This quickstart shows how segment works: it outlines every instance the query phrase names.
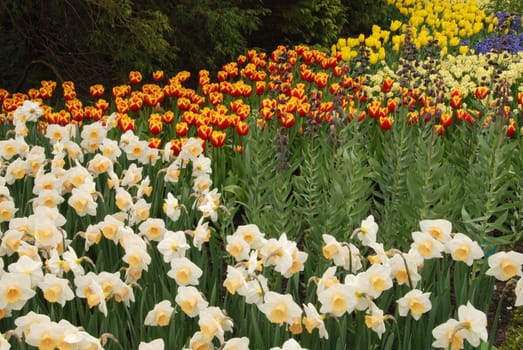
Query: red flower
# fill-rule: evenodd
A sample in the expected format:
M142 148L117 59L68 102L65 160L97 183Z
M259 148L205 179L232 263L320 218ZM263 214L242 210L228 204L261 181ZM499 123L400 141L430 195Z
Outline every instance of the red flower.
M215 106L222 103L223 99L223 94L219 92L215 91L217 92L211 92L209 96L209 99L212 105L213 104Z
M129 74L129 80L131 84L137 84L141 82L142 80L142 75L140 72L136 71L131 71Z
M392 87L393 87L394 81L392 78L386 77L383 81L382 85L381 90L383 93L387 93L391 91Z
M183 110L184 111L188 110L191 103L190 99L183 97L182 97L177 100L177 106L179 110Z
M133 111L137 111L141 109L143 105L143 100L139 94L134 94L129 98L128 102L128 106L129 110Z
M149 131L154 135L158 135L163 129L163 124L161 120L155 119L153 119L148 122L149 127Z
M317 72L314 81L319 88L322 89L326 87L328 82L328 74L324 72Z
M299 103L297 107L298 114L302 117L308 116L307 115L310 111L310 104L305 102L306 103Z
M408 125L411 126L417 123L418 123L419 119L419 113L416 111L412 111L407 113Z
M380 117L379 120L379 124L382 130L387 130L391 129L394 122L394 118L390 116L386 116L384 117Z
M160 149L161 145L161 139L152 137L151 139L150 137L148 144L150 148L159 149Z
M378 118L379 116L381 104L381 102L376 100L372 100L374 101L369 102L367 106L367 112L370 117L374 118Z
M152 75L154 81L158 82L162 80L163 80L164 76L164 71L162 70L157 70L153 72Z
M460 108L462 104L462 96L459 94L454 94L456 95L452 95L450 101L450 106L455 109Z
M261 95L264 94L266 88L266 84L265 81L256 81L255 86L255 90L257 95Z
M182 121L186 122L188 125L192 125L195 124L197 115L193 112L191 111L187 111L182 114Z
M282 126L288 128L292 127L295 123L295 119L294 114L290 113L282 113L281 117L279 118Z
M447 127L451 125L452 123L452 114L447 113L443 113L440 118L440 123L443 127Z
M442 136L444 135L445 129L442 124L437 124L435 125L434 126L434 133L435 131L437 135Z
M45 87L41 87L39 90L40 95L42 99L48 99L52 97L54 89L53 91L51 88ZM4 99L0 98L0 102L1 101Z
M509 118L509 123L507 127L506 134L507 137L511 137L514 135L516 128L516 123L514 118Z
M98 99L96 103L93 105L97 108L101 110L105 113L109 107L109 103L106 100L102 99Z
M398 102L395 98L389 98L387 103L387 107L388 111L392 113L396 111L397 110Z
M185 122L178 122L175 126L175 130L178 136L183 137L188 133L189 129L188 124Z
M200 138L204 140L208 140L211 136L213 131L213 128L210 126L203 124L197 128L197 133Z
M76 98L76 90L75 92L74 88L65 88L63 94L65 100L72 100Z
M98 98L102 96L103 95L105 90L104 89L103 85L99 84L95 84L95 85L90 86L89 91L90 95L94 98Z
M484 86L480 86L475 89L475 97L479 99L483 99L487 97L489 93L489 91L488 87Z
M211 144L215 147L221 147L225 143L226 137L226 133L222 131L214 130L213 130L210 138Z
M171 150L175 156L179 155L183 146L183 141L179 139L175 139L171 140Z
M220 82L227 80L228 75L229 74L225 71L222 70L217 73L217 77Z
M135 131L134 130L135 126L134 119L130 118L127 114L121 114L120 112L120 116L121 117L117 118L120 129L124 132L131 130Z
M247 135L249 131L249 125L244 121L239 121L236 126L236 133L237 131L238 135L243 136Z

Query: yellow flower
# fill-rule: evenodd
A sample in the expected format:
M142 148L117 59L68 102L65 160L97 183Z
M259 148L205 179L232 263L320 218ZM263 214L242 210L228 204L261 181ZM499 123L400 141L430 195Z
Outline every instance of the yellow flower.
M459 48L459 53L463 55L467 54L469 50L469 47L465 45L461 45Z

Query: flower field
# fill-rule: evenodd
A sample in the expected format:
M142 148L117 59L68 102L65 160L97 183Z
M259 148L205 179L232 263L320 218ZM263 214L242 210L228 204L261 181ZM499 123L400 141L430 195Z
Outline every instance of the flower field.
M445 349L493 348L504 298L510 297L516 307L523 305L523 253L516 248L523 238L523 17L484 11L476 1L389 1L401 15L387 28L373 27L371 34L339 39L328 52L302 45L276 48L268 53L249 50L217 72L130 72L128 81L112 87L95 84L87 91L77 91L74 81L46 81L24 92L0 91L0 349L80 350L103 349Z

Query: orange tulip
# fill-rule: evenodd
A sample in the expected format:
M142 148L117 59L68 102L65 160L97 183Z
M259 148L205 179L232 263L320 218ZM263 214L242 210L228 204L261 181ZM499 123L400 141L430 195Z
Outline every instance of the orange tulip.
M154 81L158 82L162 80L163 80L164 76L164 71L162 70L157 70L153 72L152 75Z
M129 80L131 84L137 84L141 82L142 80L142 75L140 72L136 71L131 71L129 74Z
M177 100L177 106L179 110L183 110L184 111L188 110L191 103L190 99L183 97L182 97Z
M129 110L133 111L137 111L141 109L143 105L143 101L142 97L138 94L134 94L129 98L128 103Z
M228 76L228 73L225 71L221 70L219 71L218 71L217 75L217 79L221 82L227 80Z
M381 102L376 100L372 100L374 101L369 102L367 106L367 112L370 117L374 118L378 118L379 116L381 104Z
M221 147L225 143L226 137L226 133L222 131L214 130L213 130L210 138L211 144L215 147Z
M452 114L447 113L443 113L440 118L440 123L443 127L447 127L451 125L452 123Z
M90 86L89 91L90 95L94 98L98 98L102 96L104 94L105 90L102 84L97 84Z
M285 112L287 113L282 113L282 114L279 119L280 119L280 122L283 127L288 128L292 127L295 123L295 119L294 114Z
M175 126L175 130L178 136L183 137L188 133L189 129L188 124L185 122L178 122Z
M384 117L380 117L379 120L379 124L382 130L387 130L391 129L394 122L394 118L390 116L386 116Z
M119 126L122 132L125 132L130 130L134 131L135 127L135 123L134 119L130 118L127 114L123 113L119 113L119 117L117 117L118 123Z
M151 137L153 138L149 138L148 146L151 148L156 149L160 149L162 141L160 138Z
M170 110L169 110L162 114L162 121L167 124L172 124L175 118L174 112Z
M328 74L324 72L317 72L314 81L318 87L318 88L322 89L325 88L328 82Z
M154 120L150 120L148 124L149 128L149 130L153 135L157 135L162 132L163 128L163 124L161 120L160 120L152 119Z
M108 110L109 106L109 104L106 100L102 99L98 99L95 103L94 106L98 109L102 110L103 114L104 113Z
M392 87L393 87L394 81L392 78L386 77L383 81L381 88L381 90L383 93L387 93L391 91Z
M248 134L249 130L249 125L244 121L239 121L236 126L236 128L235 128L239 136L244 136Z
M255 90L257 95L261 95L265 93L266 85L265 81L256 81L255 86Z
M507 127L506 134L507 137L511 137L514 135L516 128L516 123L514 118L509 118L509 123Z
M171 150L173 154L173 155L177 156L180 153L183 146L183 141L179 139L175 139L171 140Z
M439 124L435 124L434 127L434 131L437 135L442 136L444 135L445 129L443 125Z
M41 98L46 99L47 99L51 98L53 94L53 90L47 87L41 87L39 90L39 91Z
M455 109L460 108L462 103L462 96L460 95L452 95L450 101L450 106Z
M213 131L213 128L210 126L203 124L197 128L197 133L200 138L204 140L208 140L211 136Z
M488 96L489 92L489 91L488 87L484 86L480 86L475 89L475 97L479 99L484 99Z

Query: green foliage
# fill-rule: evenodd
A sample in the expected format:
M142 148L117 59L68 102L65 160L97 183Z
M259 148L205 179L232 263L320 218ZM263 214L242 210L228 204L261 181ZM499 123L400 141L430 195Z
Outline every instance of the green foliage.
M168 15L174 28L175 34L173 39L183 54L179 56L179 63L182 67L194 71L200 69L216 70L223 64L232 60L247 48L247 39L252 32L259 28L261 24L261 17L269 12L255 1L230 0L226 1L206 0L196 2L188 0L184 0L171 4L165 4L165 11Z
M388 4L386 0L342 0L342 4L346 8L347 22L342 32L351 35L357 35L361 33L369 34L373 25L378 25L383 28L388 28L392 19L402 18L396 7ZM335 40L330 42L337 42Z
M523 3L519 0L490 0L486 5L486 10L494 12L500 11L507 12L513 14L519 15L523 15Z
M50 1L45 3L8 1L2 3L2 12L6 13L0 40L7 43L5 54L11 58L2 67L3 72L10 66L6 87L18 91L40 79L49 79L58 81L75 80L78 86L85 88L100 81L107 82L125 81L129 70L151 70L160 61L165 68L172 66L167 63L175 59L176 48L171 44L172 27L166 15L155 9L138 9L132 0L117 1L101 0L94 1L74 0L64 4L60 1Z
M325 47L329 47L332 42L335 42L342 28L347 22L347 8L343 5L341 0L331 0L325 1L303 0L289 2L275 1L274 0L264 2L264 6L271 10L271 14L264 19L264 24L259 33L264 44L274 46L276 38L279 44L300 44L317 45Z

